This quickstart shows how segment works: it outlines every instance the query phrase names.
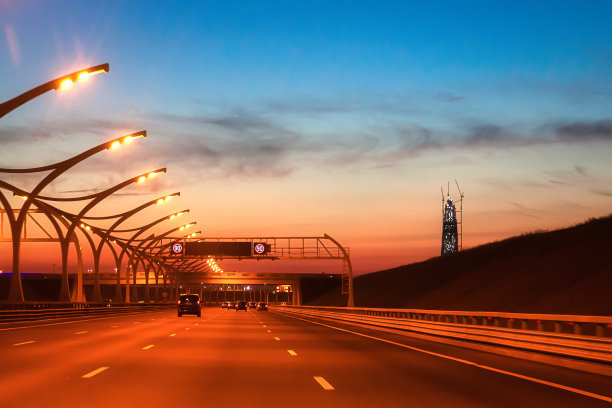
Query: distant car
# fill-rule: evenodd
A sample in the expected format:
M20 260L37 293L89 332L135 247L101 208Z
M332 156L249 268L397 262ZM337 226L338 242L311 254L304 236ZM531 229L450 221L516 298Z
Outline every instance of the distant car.
M268 311L268 307L267 303L263 302L261 302L257 304L257 306L256 310L259 311Z
M228 302L228 309L236 309L236 303L234 302Z
M285 306L288 304L285 302L281 302L280 306L281 304L281 306Z
M180 294L178 302L178 317L180 317L184 314L194 314L198 316L196 317L201 317L201 309L200 298L198 294Z
M102 303L107 307L111 307L112 305L112 300L107 298L108 299L102 299Z
M256 306L256 302L251 301L251 302L248 303L248 305L249 309L257 307Z
M246 312L248 308L247 307L247 302L243 301L238 301L237 303L236 301L235 307L236 311L240 310L244 310Z
M221 307L222 309L225 308L229 309L230 307L230 302L225 301L221 303Z

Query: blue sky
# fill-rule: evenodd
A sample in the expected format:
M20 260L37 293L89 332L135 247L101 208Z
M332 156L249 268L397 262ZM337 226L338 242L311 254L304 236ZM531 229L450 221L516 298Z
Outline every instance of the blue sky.
M114 159L96 159L56 187L56 192L100 188L152 166L169 168L169 177L156 190L180 188L191 195L196 214L216 214L205 222L216 235L267 230L271 233L334 232L363 260L363 271L426 258L439 252L439 186L457 177L468 192L472 223L464 225L468 246L531 230L563 226L610 211L612 171L608 158L612 139L612 3L608 1L505 1L377 2L346 1L270 2L34 1L0 0L0 72L5 79L0 100L5 100L54 77L91 65L109 61L111 73L63 93L55 92L40 97L2 119L0 162L17 168L62 159L123 133L146 129L151 133L141 151L146 159L113 161L116 174L94 177ZM275 215L260 221L236 216L241 191ZM203 204L202 192L212 186L224 202ZM28 155L34 140L41 148L40 154ZM384 248L373 254L363 249L373 246ZM378 227L371 228L373 214Z

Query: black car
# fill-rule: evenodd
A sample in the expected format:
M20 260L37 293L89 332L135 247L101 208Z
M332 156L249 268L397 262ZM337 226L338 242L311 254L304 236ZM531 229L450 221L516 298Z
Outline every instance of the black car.
M224 301L223 303L222 301L221 307L222 309L225 308L229 309L230 307L230 302Z
M257 304L257 306L256 310L259 311L268 311L268 307L267 303L263 302L261 302Z
M238 301L237 303L236 301L235 307L236 311L240 310L244 310L246 313L247 309L248 311L247 302L243 301Z
M256 303L252 301L247 303L249 304L248 305L249 309L254 308L256 307Z
M236 303L234 302L228 302L228 309L236 309Z
M201 317L201 309L200 298L198 294L180 294L178 302L178 316L180 317L184 314L194 314L198 316L196 317Z

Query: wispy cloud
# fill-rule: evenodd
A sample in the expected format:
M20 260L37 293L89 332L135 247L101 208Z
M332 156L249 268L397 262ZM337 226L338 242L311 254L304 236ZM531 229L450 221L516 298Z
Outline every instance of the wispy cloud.
M202 173L213 173L217 176L238 177L284 177L303 165L324 166L328 168L354 166L369 168L392 167L405 160L440 151L475 149L489 150L515 148L534 145L575 144L612 141L612 119L607 118L593 121L554 121L538 124L530 128L475 121L441 129L414 121L393 119L383 120L351 130L333 121L327 124L335 131L314 130L307 124L296 124L278 115L242 109L230 109L220 113L208 113L188 116L171 113L150 112L143 115L145 123L149 123L154 130L142 153L149 157L154 157L157 163L188 167ZM30 143L77 140L79 146L92 146L118 134L139 130L138 125L127 121L111 121L83 118L68 122L45 121L28 126L13 126L0 129L0 143ZM304 103L293 105L289 103L275 109L289 108L293 111L316 112L315 104ZM319 107L326 111L353 109L332 104ZM573 177L586 177L586 167L576 166ZM133 168L132 162L116 163L117 169ZM565 180L553 175L551 183L561 183Z
M12 25L5 24L4 29L5 34L6 38L7 44L11 58L11 61L15 67L19 67L21 62L20 57L20 50L18 40Z

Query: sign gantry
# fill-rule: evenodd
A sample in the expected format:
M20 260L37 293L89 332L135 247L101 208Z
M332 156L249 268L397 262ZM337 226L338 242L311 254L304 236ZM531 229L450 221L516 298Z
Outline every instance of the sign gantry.
M325 233L323 236L283 237L228 237L184 238L168 237L159 241L158 250L155 257L166 260L170 258L174 258L183 260L213 258L217 260L229 259L248 260L330 260L337 259L342 261L342 292L348 295L348 307L354 307L352 268L348 248L342 247L338 241Z

